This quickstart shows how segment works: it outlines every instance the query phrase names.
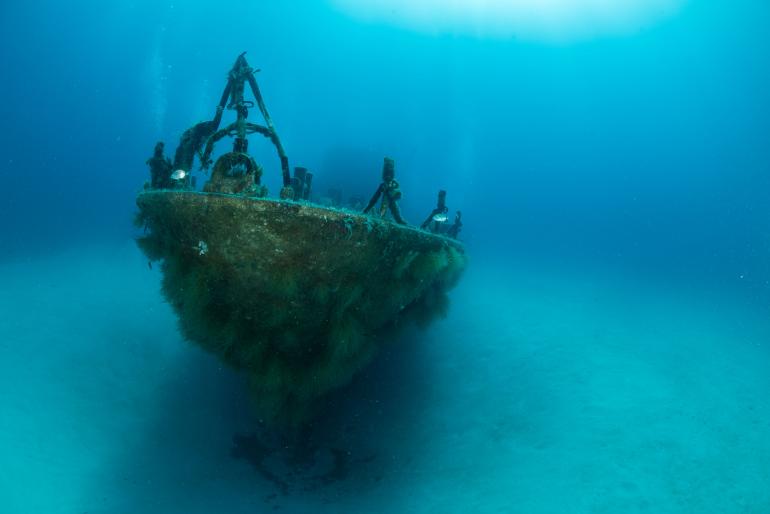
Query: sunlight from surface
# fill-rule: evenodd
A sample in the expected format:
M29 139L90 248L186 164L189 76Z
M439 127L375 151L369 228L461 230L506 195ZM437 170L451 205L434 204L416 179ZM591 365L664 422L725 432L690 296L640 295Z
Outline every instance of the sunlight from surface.
M631 33L673 14L681 7L685 0L330 0L339 8L360 19L372 22L383 22L434 34L450 33L455 34L467 34L484 37L517 37L540 40L562 40L583 39L606 34L624 34Z

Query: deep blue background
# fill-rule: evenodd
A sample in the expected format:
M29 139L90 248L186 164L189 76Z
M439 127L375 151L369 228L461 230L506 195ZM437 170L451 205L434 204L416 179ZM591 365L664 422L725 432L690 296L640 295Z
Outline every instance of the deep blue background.
M286 3L222 2L58 2L36 0L0 4L0 117L3 126L0 141L0 242L4 258L54 251L65 245L130 238L134 195L148 174L144 163L157 139L165 139L172 152L183 129L210 116L236 54L247 49L251 65L263 70L257 78L291 161L316 171L317 191L341 185L347 194L368 195L376 185L383 155L394 156L405 195L402 208L413 223L432 208L437 188L447 188L449 207L465 212L466 238L476 259L532 257L569 265L581 263L716 283L764 296L770 276L770 178L770 63L767 31L770 9L765 1L690 1L680 13L636 34L562 43L425 35L351 19L318 0ZM267 142L252 142L273 193L278 189L278 162Z

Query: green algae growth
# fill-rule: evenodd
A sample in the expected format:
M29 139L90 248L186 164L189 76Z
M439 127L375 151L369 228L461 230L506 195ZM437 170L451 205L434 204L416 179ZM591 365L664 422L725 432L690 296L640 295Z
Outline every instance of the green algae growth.
M322 395L346 383L408 319L426 324L447 310L447 291L455 284L467 262L463 246L457 241L357 213L295 202L186 191L147 191L138 195L137 225L146 229L138 244L150 260L162 260L162 292L178 315L182 335L248 375L256 405L263 419L273 423L298 425L308 420Z

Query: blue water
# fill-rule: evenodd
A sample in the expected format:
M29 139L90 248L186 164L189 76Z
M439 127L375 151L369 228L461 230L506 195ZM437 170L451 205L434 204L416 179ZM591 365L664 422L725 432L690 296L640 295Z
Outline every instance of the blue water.
M388 11L344 0L281 2L28 1L0 3L0 179L0 513L193 512L770 513L770 72L770 4L753 0L626 1L650 7L631 23L599 23L602 1L572 24L546 31L521 14L489 14L495 27L445 21L426 0L427 18L411 21L402 1ZM299 469L278 450L265 463L286 482L282 488L247 460L233 457L234 436L261 431L241 377L181 338L173 312L159 293L160 272L150 268L133 243L134 196L148 176L145 161L159 139L172 151L182 130L212 115L228 69L245 49L292 164L311 168L319 196L331 188L366 197L376 188L383 155L395 158L405 218L416 224L432 209L438 188L448 190L447 205L463 211L470 268L454 292L448 318L393 341L349 387L334 394L309 436L318 446L314 469ZM250 143L273 195L281 187L278 161L267 141ZM329 468L331 449L346 453L346 468L331 482L315 480Z

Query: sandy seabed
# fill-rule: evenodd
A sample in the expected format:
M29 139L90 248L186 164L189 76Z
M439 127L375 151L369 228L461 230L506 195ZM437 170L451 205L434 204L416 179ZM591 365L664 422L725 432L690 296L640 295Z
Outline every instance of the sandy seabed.
M81 247L50 256L0 263L0 509L4 513L264 512L403 513L770 513L770 316L767 309L728 295L657 283L654 278L556 269L524 264L491 265L475 255L461 284L453 292L449 318L394 342L352 385L330 397L325 413L309 432L313 456L298 469L279 452L239 459L235 441L259 433L243 379L179 337L174 316L159 294L159 270L151 270L131 241L124 245ZM332 466L330 458L342 454L344 466Z

